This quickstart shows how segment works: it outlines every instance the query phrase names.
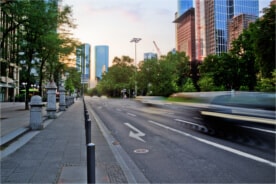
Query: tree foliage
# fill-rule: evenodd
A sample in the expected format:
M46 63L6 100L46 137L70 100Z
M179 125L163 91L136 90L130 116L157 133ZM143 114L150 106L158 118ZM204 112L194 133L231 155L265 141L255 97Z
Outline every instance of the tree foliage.
M256 57L256 61L257 61L260 67L260 71L261 77L266 78L270 78L272 77L272 73L275 68L275 42L276 14L276 5L273 5L269 7L271 8L264 8L263 10L264 14L262 18L258 19L255 24L252 25L253 28L252 33L255 37L254 42L254 49Z
M232 42L231 50L227 53L224 53L220 55L210 55L205 58L202 65L200 67L201 78L199 84L202 90L206 89L203 81L212 79L214 86L214 90L222 85L224 90L228 90L233 89L237 90L242 89L268 91L275 91L275 83L269 82L273 77L273 72L275 68L275 16L276 18L275 4L269 8L264 9L264 16L258 19L255 23L251 23L248 29L245 29L241 35L236 40Z
M71 38L68 31L75 27L72 20L72 9L68 6L58 6L57 1L31 0L22 0L18 1L8 1L2 4L1 1L1 11L5 12L12 23L5 29L2 28L3 36L1 42L1 49L5 40L10 34L8 33L14 32L15 39L13 39L14 43L17 47L12 49L11 52L16 53L25 53L16 59L16 64L22 64L24 81L28 83L26 87L27 98L28 97L29 89L30 85L33 81L30 80L34 77L30 70L35 69L39 76L35 76L39 79L40 93L42 90L42 82L45 78L59 82L61 74L65 72L65 68L63 64L59 63L61 59L73 52L76 45L78 44L76 40ZM28 104L29 98L26 102L25 108L28 109ZM59 33L57 30L59 27ZM24 61L21 63L18 61Z
M72 94L77 88L78 92L80 90L82 86L81 85L81 73L77 71L77 69L73 67L68 67L66 70L67 74L67 78L65 82L65 88L67 92L68 90L69 94Z
M98 91L104 94L111 96L118 96L121 94L121 90L126 89L127 94L131 96L135 89L135 83L137 84L138 90L138 95L155 95L168 96L175 92L181 91L185 84L187 80L189 76L190 70L190 64L187 56L183 53L173 53L169 52L167 56L163 57L159 60L155 58L141 62L138 69L133 64L133 60L127 56L123 56L122 58L115 57L113 61L113 65L106 74L104 74L102 79L99 83L97 87ZM190 84L189 89L194 90Z
M121 90L125 89L129 89L133 92L135 85L135 73L136 69L134 65L133 64L133 60L127 56L122 56L122 58L115 57L113 61L113 64L109 69L107 73L103 74L102 78L103 79L99 82L98 87L101 92L101 93L106 94L110 96L120 96L121 94Z
M242 90L275 91L275 29L275 4L269 8L264 9L264 16L258 19L255 23L251 23L248 29L245 29L241 35L236 40L232 42L231 50L227 53L223 53L219 55L208 55L202 63L195 61L190 63L188 58L184 52L169 53L159 59L150 59L140 63L137 69L132 64L133 60L128 57L118 58L114 58L113 65L107 74L105 74L99 84L99 91L103 92L108 95L113 96L119 95L122 89L127 89L132 92L136 81L138 88L138 95L158 95L167 96L175 92L188 91L200 91L237 90Z

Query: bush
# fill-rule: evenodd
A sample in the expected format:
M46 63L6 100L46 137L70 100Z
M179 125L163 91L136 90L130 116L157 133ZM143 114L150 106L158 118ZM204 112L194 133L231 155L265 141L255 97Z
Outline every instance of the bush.
M266 92L275 92L275 82L274 84L273 79L263 78L261 78L258 82L257 80L257 84L256 89L257 91Z
M25 94L24 93L22 94L17 94L15 97L15 101L18 102L24 102L25 100Z
M188 78L188 79L184 85L182 87L182 91L185 92L196 92L197 91L193 83L191 78Z

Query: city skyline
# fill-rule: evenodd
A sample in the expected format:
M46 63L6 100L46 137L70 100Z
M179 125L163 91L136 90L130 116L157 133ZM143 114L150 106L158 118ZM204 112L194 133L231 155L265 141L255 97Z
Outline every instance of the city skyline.
M102 77L103 73L108 71L108 67L109 53L109 46L105 45L96 45L95 48L95 65L94 63L95 69L95 76L92 77L96 77L91 80L96 80L98 81L102 79Z
M134 0L130 2L127 0L120 0L116 1L106 0L99 1L93 0L81 0L77 1L73 0L63 0L63 4L72 6L73 16L78 27L73 32L74 36L82 42L84 43L88 43L93 47L96 45L109 45L109 67L112 63L115 56L120 57L124 55L128 56L134 59L135 55L135 49L134 44L129 41L135 37L142 38L142 39L137 45L137 63L143 60L144 53L149 52L158 53L153 43L154 40L160 49L162 54L165 55L170 51L175 48L175 26L173 22L177 11L177 0L162 0L162 4L157 0L146 1L144 0ZM270 0L259 0L259 10L269 6ZM95 53L91 52L92 60Z

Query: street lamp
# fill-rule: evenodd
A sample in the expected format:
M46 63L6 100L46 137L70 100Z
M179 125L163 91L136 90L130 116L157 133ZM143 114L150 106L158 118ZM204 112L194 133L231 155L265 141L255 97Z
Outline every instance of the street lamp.
M137 60L136 49L136 44L143 39L139 38L134 38L129 42L134 42L135 44L135 67L137 68L137 62L136 64ZM135 71L135 95L137 95L137 88L136 73L137 69Z
M23 82L22 84L25 88L25 103L26 101L26 94L27 82Z

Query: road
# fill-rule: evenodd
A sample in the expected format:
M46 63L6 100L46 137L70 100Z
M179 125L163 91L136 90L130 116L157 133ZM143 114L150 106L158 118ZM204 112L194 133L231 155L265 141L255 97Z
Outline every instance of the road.
M150 183L263 183L267 182L271 183L275 183L276 164L275 161L275 133L271 135L257 132L253 132L253 130L236 133L227 133L222 136L213 136L209 134L203 124L197 107L193 107L173 104L163 104L152 106L148 106L134 100L124 99L111 99L87 98L86 102L89 110L96 114L109 131L115 140L113 145L120 145Z

